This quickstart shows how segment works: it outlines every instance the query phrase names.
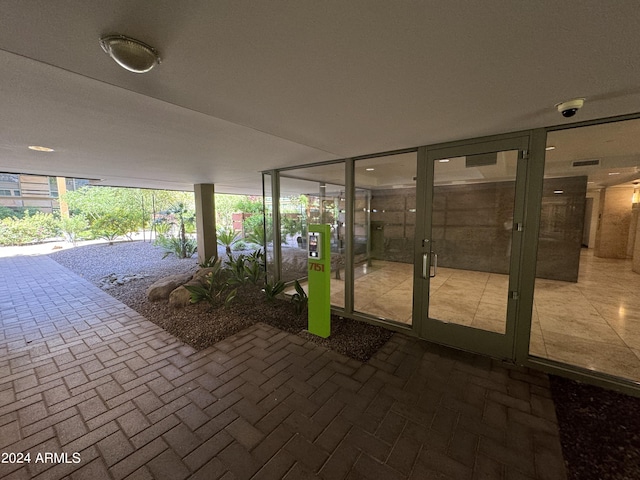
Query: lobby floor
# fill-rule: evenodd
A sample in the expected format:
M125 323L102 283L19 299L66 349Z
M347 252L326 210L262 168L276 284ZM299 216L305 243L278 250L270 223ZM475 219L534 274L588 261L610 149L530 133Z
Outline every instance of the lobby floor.
M581 255L579 278L577 283L540 279L536 280L530 351L534 355L629 379L640 382L640 274L631 272L631 261L596 258L591 251L584 249ZM502 333L505 327L508 278L504 275L445 268L440 267L431 281L429 313L432 318ZM370 266L359 266L356 271L354 302L357 311L407 324L412 322L413 265L374 260ZM344 281L332 279L332 298L335 305L344 305Z
M259 323L203 351L195 351L112 297L45 256L0 257L0 450L9 454L30 453L32 461L19 463L15 455L0 465L0 478L9 479L154 479L295 480L316 478L325 480L400 479L566 479L553 400L547 375L441 347L397 333L368 363L358 362L302 338Z

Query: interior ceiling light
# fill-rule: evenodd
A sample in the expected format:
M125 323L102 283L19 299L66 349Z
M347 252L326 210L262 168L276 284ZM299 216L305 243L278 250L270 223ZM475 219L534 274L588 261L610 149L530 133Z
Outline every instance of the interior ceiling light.
M554 146L548 146L544 149L547 151L555 150L557 148Z
M376 169L374 168L366 168L366 171L373 171Z
M439 159L441 160L437 160L441 163L447 163L451 160L449 159Z
M114 61L127 70L136 73L144 73L149 71L157 64L161 62L158 52L152 47L140 41L121 35L110 35L100 38L100 44L102 48Z
M54 152L54 149L48 147L40 146L28 146L28 148L35 151L44 152Z

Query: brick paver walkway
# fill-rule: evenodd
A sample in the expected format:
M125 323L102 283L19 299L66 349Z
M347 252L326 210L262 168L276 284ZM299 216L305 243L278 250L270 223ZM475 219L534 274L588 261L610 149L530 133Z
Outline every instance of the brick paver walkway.
M398 334L366 365L261 323L198 353L92 285L46 257L0 258L0 452L14 454L31 452L31 464L0 463L0 478L144 479L149 478L178 480L189 477L207 479L415 479L565 479L554 408L545 374L509 369L489 360L441 348ZM17 458L5 454L4 461L14 462Z

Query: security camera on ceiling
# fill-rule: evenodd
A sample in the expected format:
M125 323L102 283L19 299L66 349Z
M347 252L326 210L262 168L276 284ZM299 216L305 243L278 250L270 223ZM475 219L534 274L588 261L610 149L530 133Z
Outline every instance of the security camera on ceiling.
M559 103L555 105L557 109L562 115L564 117L568 118L574 116L577 112L584 104L585 98L577 98L568 101Z

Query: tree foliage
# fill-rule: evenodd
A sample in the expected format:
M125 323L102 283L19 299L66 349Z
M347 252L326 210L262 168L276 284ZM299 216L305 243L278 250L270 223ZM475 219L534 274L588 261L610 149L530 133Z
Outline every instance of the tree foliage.
M14 218L19 219L23 218L26 212L28 212L28 208L24 207L12 207L0 206L0 220L7 218Z
M76 245L79 239L89 236L89 224L86 218L83 214L78 214L69 217L60 219L60 229L67 241L75 245Z
M180 202L161 212L163 224L169 224L177 230L177 234L173 235L163 235L157 237L156 243L162 246L166 251L165 257L171 254L173 254L182 259L189 258L197 251L197 242L192 238L187 236L189 225L193 225L195 221L195 211L189 208L185 203Z
M243 220L243 227L245 232L245 236L250 242L249 238L253 235L258 234L260 229L264 230L264 205L261 197L244 196L240 198L236 204L236 210L251 215Z
M11 217L0 220L0 245L6 246L11 245L23 245L41 242L48 238L57 236L59 232L59 223L57 219L53 214L37 211L33 214L26 210L22 218Z
M149 226L152 219L152 213L170 209L174 205L179 204L186 205L185 209L193 210L194 201L192 192L178 192L162 190L150 190L130 188L106 187L87 186L74 191L67 192L63 197L68 204L72 215L83 215L88 223L90 231L93 237L106 239L112 243L117 237L128 236L132 233ZM188 223L183 225L186 231L194 229Z

